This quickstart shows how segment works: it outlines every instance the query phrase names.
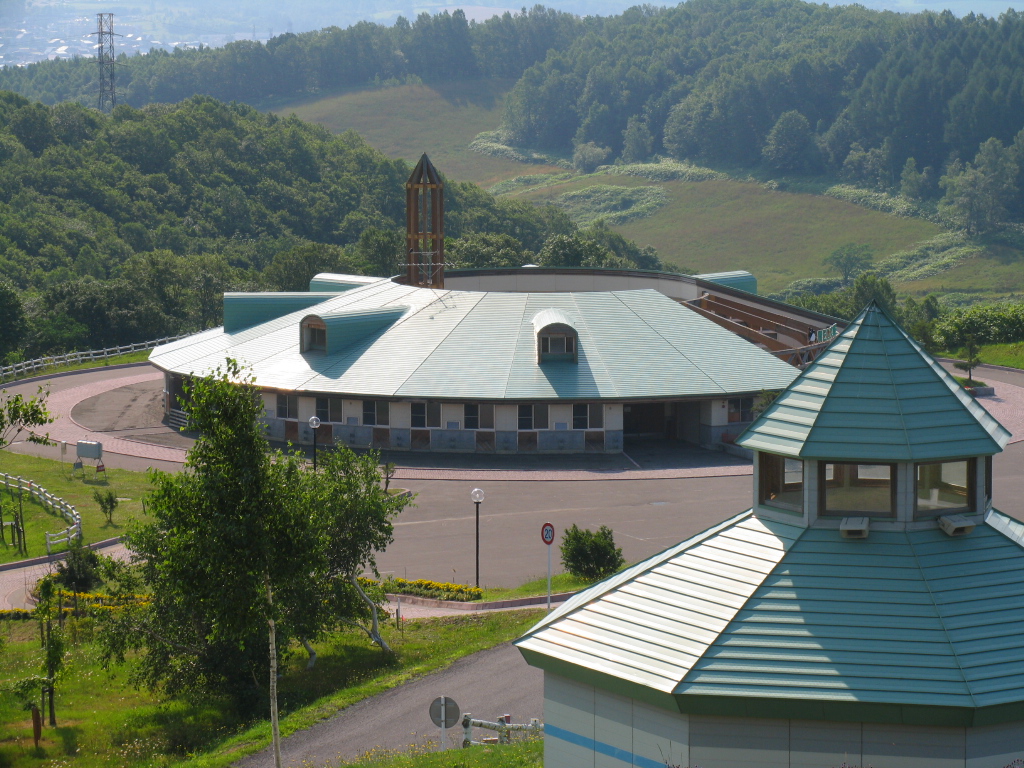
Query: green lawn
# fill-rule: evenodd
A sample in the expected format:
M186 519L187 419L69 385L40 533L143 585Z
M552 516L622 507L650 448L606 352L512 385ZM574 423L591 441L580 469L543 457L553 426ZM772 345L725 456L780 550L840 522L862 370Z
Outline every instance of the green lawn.
M75 506L82 520L84 542L89 543L122 535L126 521L142 514L142 499L151 487L146 473L108 467L104 474L97 474L94 467L87 463L85 471L72 472L70 461L63 463L57 461L18 454L0 450L0 472L28 479ZM48 512L34 500L25 495L23 503L29 558L46 554L44 532L56 533L68 525L61 517ZM114 491L121 500L114 515L114 523L109 525L92 496L97 489ZM0 562L8 562L24 558L9 544L0 544ZM0 498L5 506L5 519L9 519L6 510L18 502L8 493L1 493Z
M981 345L979 355L981 362L989 364L1024 369L1024 341L1015 343L993 344ZM951 351L938 351L938 356L953 358L959 358L960 349Z
M285 115L294 113L303 120L322 124L335 133L354 130L363 136L369 143L389 156L414 161L426 152L441 173L453 180L476 182L488 186L501 180L529 173L540 173L557 170L553 167L523 164L510 160L488 157L470 150L468 146L479 132L497 129L500 123L504 96L514 83L510 81L469 80L437 85L406 85L373 90L355 90L341 94L277 105L272 111Z
M367 759L345 764L349 766L364 768L541 768L543 764L543 741L539 739L526 739L507 745L485 745L457 751L440 752L423 750L411 750L407 752L395 753L385 751L368 756Z
M547 595L547 577L543 576L525 583L517 587L509 588L488 587L484 589L483 601L493 601ZM579 578L566 573L557 573L552 575L552 594L577 591L587 588L594 583Z
M0 696L0 766L7 768L33 768L44 766L74 766L78 768L127 768L174 765L209 768L225 766L270 744L269 723L242 724L225 704L214 701L199 706L177 701L160 701L150 693L137 691L126 683L126 669L102 670L97 661L97 650L84 627L81 643L72 649L69 675L57 690L58 729L45 728L39 752L33 749L29 714L9 695ZM320 657L314 670L305 670L306 658L301 650L286 656L279 691L284 736L331 716L358 701L445 666L458 658L518 637L542 616L541 610L527 610L406 622L402 633L389 625L384 635L397 653L397 662L389 662L358 632L337 633L314 645ZM0 624L8 643L0 659L0 679L11 680L35 673L39 664L38 629L33 621ZM493 766L534 765L530 763L486 763Z

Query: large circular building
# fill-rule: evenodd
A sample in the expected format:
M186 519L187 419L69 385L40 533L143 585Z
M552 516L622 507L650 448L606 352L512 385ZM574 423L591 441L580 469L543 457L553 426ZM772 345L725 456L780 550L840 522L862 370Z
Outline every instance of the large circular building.
M760 391L784 389L836 330L833 319L758 297L752 276L746 273L693 276L626 270L525 268L444 272L442 184L425 155L410 180L407 273L392 279L324 274L312 279L308 293L225 293L223 326L156 348L149 359L166 374L166 412L177 421L186 378L211 374L230 357L249 371L264 397L270 436L302 444L313 440L311 417L319 418L317 441L383 449L499 452L619 452L627 436L656 436L711 447L729 445L751 420L751 405Z

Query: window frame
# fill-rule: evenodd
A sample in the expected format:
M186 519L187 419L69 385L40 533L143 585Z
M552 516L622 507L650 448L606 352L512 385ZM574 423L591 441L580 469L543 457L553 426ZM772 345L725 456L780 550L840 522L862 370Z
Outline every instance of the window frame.
M895 520L897 516L898 484L898 472L896 463L884 462L844 461L818 461L818 516L834 518L853 517L863 517L876 518L882 520ZM843 510L829 511L827 507L827 491L829 487L837 487L834 481L826 481L826 469L828 465L835 466L876 466L889 468L889 513L865 510ZM862 485L868 485L870 481L864 481ZM856 483L860 478L853 478Z
M410 404L410 412L411 420L410 425L412 429L427 429L427 405L425 401L415 401ZM419 414L417 411L421 411Z
M291 420L298 420L298 396L294 394L277 393L276 411L278 419Z
M759 506L780 510L788 513L803 514L807 490L805 462L801 459L763 451L758 451L758 494L757 498ZM799 463L801 468L801 479L799 483L800 500L799 504L768 498L768 491L774 484L775 474L781 475L778 484L780 492L796 490L795 488L787 488L786 477L786 461L795 461Z
M321 423L330 422L330 400L326 397L315 397L315 416L320 419Z
M914 495L913 518L917 520L923 520L934 519L945 515L966 514L974 514L977 510L977 457L970 457L965 459L958 459L943 461L914 462L913 467ZM923 511L919 509L919 467L959 463L966 463L966 505L959 507L952 507Z

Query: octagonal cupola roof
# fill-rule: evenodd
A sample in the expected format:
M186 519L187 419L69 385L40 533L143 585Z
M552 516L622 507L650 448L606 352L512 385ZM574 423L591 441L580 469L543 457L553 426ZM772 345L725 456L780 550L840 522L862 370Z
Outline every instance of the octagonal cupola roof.
M735 442L744 447L796 458L895 462L904 461L930 461L969 456L991 455L1001 451L1012 435L969 394L875 302L871 303L798 378L763 413Z

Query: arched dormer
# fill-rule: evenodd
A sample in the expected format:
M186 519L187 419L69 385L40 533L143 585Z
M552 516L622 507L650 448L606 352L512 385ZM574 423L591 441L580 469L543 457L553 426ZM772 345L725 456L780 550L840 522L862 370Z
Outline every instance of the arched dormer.
M300 349L301 353L316 352L332 354L369 335L389 326L399 319L410 308L404 304L364 310L349 310L307 315L300 321Z
M548 308L537 313L532 320L536 337L537 360L538 364L551 361L567 361L575 363L578 361L578 333L570 317L560 309Z

